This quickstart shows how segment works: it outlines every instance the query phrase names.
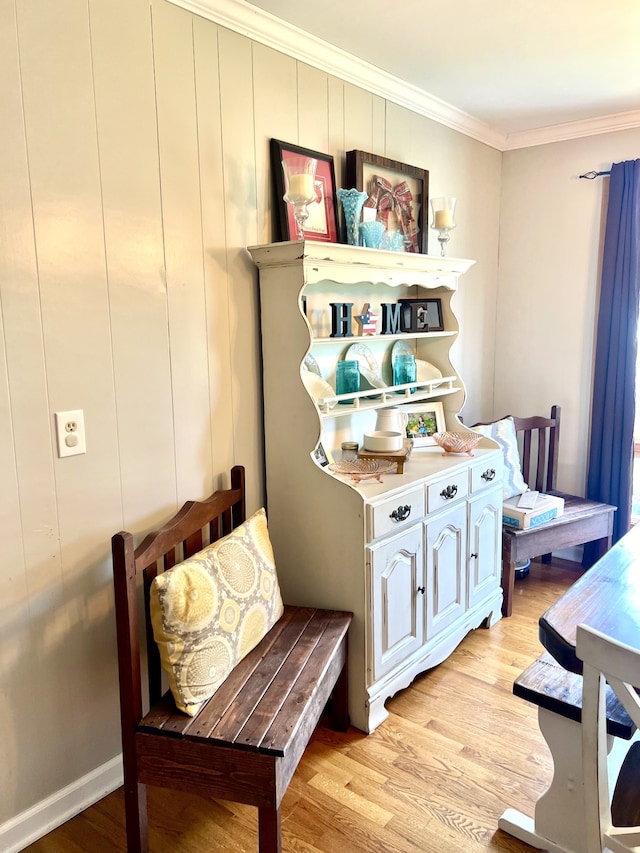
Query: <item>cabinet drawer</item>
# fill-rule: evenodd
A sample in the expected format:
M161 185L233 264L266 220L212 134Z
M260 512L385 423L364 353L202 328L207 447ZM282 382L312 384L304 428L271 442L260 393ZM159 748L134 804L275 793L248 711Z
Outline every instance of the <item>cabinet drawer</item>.
M474 466L470 469L471 487L471 492L474 493L488 486L497 484L501 482L501 459L492 458L479 465Z
M423 487L418 487L402 494L376 505L367 505L367 537L369 541L401 528L422 518L425 514L425 500Z
M428 486L427 493L427 498L428 512L431 513L451 504L458 500L467 496L469 492L469 475L467 469L456 474L454 473L445 476Z

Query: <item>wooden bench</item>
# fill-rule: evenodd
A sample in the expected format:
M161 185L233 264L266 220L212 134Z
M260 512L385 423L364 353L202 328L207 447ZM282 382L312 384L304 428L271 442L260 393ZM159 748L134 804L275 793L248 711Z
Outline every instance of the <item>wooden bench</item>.
M507 809L499 820L499 828L535 848L566 853L584 853L586 847L583 787L581 718L582 710L582 676L565 669L546 651L515 680L513 687L514 694L538 706L538 724L551 752L554 772L549 789L536 800L534 819L512 808ZM636 732L635 726L614 693L607 688L607 729L611 739L610 768L614 777L618 779L612 800L612 810L619 825L635 825L638 814L637 784L628 782L638 778L640 743L636 740L628 744Z
M259 853L281 853L281 801L305 748L328 702L335 726L344 731L348 726L347 683L347 631L352 617L351 613L287 606L283 616L254 649L232 670L231 674L194 718L177 711L170 691L162 695L159 653L153 638L149 614L149 590L154 577L234 529L245 520L244 469L236 465L231 472L231 489L217 492L203 502L187 502L173 518L134 549L132 535L121 531L112 540L119 669L127 841L128 853L148 852L146 784L192 791L258 807ZM139 596L144 596L146 639L141 642L138 621ZM148 672L149 710L143 714L143 679Z

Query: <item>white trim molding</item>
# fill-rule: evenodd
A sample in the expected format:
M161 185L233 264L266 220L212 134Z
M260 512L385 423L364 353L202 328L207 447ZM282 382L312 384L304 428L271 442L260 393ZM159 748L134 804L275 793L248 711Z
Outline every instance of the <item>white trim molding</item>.
M533 130L508 134L491 126L424 91L274 16L243 0L170 0L173 4L337 77L446 126L498 150L503 151L568 140L580 137L640 127L640 110L561 124Z
M360 59L242 0L169 0L174 4L298 60L355 85L502 151L506 139L505 135L470 115Z
M107 795L123 784L122 755L119 754L99 767L4 823L0 827L0 849L5 853L17 853Z
M611 132L636 128L640 127L640 110L633 110L624 112L545 127L533 130L508 134L504 150L510 150L568 140Z

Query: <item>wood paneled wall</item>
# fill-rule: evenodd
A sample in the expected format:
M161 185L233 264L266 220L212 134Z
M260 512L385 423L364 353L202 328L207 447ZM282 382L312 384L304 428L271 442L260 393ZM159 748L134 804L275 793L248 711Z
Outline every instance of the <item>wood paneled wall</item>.
M257 274L244 247L274 238L268 139L274 137L333 154L340 186L346 149L360 148L430 169L432 194L458 194L460 217L454 254L479 259L458 299L461 318L472 319L457 346L458 365L469 386L469 423L492 414L493 351L501 154L488 147L161 0L0 0L0 589L0 833L28 810L103 767L120 749L109 537L122 527L139 535L171 515L182 502L226 485L229 468L236 462L247 466L249 510L265 501L262 462L260 341ZM55 453L54 411L84 409L87 454L60 460Z

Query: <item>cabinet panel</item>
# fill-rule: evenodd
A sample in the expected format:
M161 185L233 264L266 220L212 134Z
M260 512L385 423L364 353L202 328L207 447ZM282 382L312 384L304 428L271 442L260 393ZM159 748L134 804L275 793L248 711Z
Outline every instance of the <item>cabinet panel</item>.
M430 639L460 617L466 608L466 572L467 508L466 503L462 503L426 522L426 570L427 576L426 597L427 639Z
M500 566L502 523L502 489L500 485L469 501L469 541L468 606L472 607L488 595L500 581Z
M369 568L371 588L371 622L373 661L373 679L379 678L420 647L424 639L424 624L423 611L424 591L422 525L416 525L403 533L369 549Z

